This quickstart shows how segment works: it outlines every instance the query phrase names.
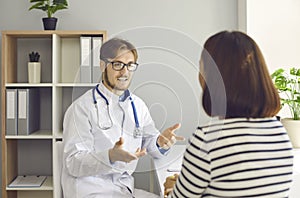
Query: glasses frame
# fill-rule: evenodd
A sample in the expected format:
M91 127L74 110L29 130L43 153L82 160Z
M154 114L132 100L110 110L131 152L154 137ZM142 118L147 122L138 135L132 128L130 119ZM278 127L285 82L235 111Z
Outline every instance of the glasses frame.
M125 65L126 66L128 71L132 72L137 70L139 64L138 63L130 62L126 64L120 61L107 61L107 64L111 64L112 65L112 69L116 71L120 71L124 69ZM114 64L114 63L118 63L122 64L122 65L121 69L115 69ZM131 64L135 64L136 66L136 68L134 70L128 69L128 66Z

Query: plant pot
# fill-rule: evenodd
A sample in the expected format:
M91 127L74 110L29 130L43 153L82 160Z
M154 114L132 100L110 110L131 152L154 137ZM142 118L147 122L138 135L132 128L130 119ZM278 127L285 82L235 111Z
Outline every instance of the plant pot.
M300 120L294 120L290 118L285 118L281 120L282 123L285 128L286 129L292 144L294 148L300 148Z
M57 19L58 18L53 17L51 18L42 18L44 27L44 30L54 30L56 29Z
M41 63L39 62L28 62L28 82L31 83L40 83L41 79Z

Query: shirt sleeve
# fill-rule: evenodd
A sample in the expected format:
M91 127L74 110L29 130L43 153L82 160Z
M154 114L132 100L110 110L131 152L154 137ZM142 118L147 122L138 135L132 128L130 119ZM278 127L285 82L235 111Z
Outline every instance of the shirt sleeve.
M156 144L158 148L161 153L162 154L166 154L170 149L171 148L165 149L163 148L158 145L157 141L156 140Z
M204 136L203 131L197 130L193 135L189 142L191 142L187 149L184 155L182 168L180 174L176 183L173 191L170 197L200 197L209 184L211 179L210 172L211 172L210 167L210 158L209 154L207 150L208 150Z
M112 167L110 163L108 153L108 149L100 152L96 152L94 148L94 139L91 133L91 126L89 120L88 112L84 106L76 103L70 106L65 115L63 126L64 126L63 134L64 150L63 157L66 168L70 175L77 177L94 175L104 173L108 173L113 171Z

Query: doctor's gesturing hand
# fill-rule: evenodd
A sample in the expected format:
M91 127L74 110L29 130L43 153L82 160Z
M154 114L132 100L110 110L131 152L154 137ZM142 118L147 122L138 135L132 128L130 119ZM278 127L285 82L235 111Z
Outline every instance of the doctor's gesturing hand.
M135 154L130 153L124 150L123 151L124 138L122 137L120 137L119 141L116 142L113 148L109 150L109 158L112 163L116 162L117 161L122 161L128 163L141 157L147 154L146 150L145 148L141 149L142 148L137 148Z
M175 144L177 140L181 141L185 140L185 138L181 136L177 136L174 132L176 130L180 128L182 124L178 123L174 125L173 126L168 128L162 132L159 136L157 140L157 144L162 148L164 149L168 149L173 145Z

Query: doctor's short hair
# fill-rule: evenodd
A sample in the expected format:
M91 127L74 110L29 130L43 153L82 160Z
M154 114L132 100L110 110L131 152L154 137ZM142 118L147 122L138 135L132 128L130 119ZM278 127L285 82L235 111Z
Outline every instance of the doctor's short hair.
M108 62L109 59L114 59L119 55L121 55L118 53L124 50L125 51L130 51L133 53L135 61L137 61L138 57L137 51L133 44L130 43L130 42L120 38L115 37L107 41L101 46L100 51L100 60L105 61L103 62Z
M200 65L199 82L203 89L203 97L202 102L204 109L209 116L219 116L227 118L236 118L240 117L255 118L272 117L276 115L280 109L280 100L278 92L273 83L262 53L254 40L244 33L237 31L222 31L212 36L205 42L200 61ZM224 83L225 93L219 90L221 86L216 85L216 68L221 76L220 83ZM226 108L219 108L218 105L226 106Z

